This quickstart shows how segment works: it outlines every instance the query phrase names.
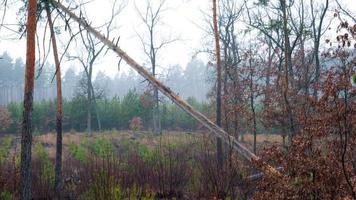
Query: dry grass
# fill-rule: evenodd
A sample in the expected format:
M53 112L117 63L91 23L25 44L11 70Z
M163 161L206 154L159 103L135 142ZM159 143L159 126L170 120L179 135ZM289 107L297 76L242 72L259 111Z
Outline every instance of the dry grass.
M163 133L162 138L158 135L143 131L131 132L133 131L118 131L114 130L112 131L107 131L99 133L97 132L93 133L93 135L89 137L86 133L71 132L63 134L63 143L64 149L72 142L77 144L81 143L85 139L94 140L98 138L103 138L111 140L110 141L127 139L134 140L150 148L158 146L161 139L162 144L186 144L203 138L203 134L195 132L188 132L168 131ZM51 158L55 158L56 136L54 132L34 137L34 141L40 143L45 146ZM257 143L260 147L265 145L274 144L280 145L283 143L283 139L281 135L265 134L258 134L257 137ZM244 141L245 143L250 149L253 142L253 134L244 134Z
M44 145L49 146L54 146L56 142L56 135L53 133L47 133L49 134L39 135L41 136L36 136L34 137L34 141L35 143L38 142Z

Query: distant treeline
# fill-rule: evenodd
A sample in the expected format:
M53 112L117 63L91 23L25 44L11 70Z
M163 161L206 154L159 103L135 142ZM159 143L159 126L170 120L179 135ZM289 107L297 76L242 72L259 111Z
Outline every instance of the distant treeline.
M178 93L182 98L194 97L199 101L203 101L207 99L207 95L212 87L212 82L209 82L209 75L214 73L208 71L208 66L200 60L195 58L190 61L185 68L177 65L172 65L160 73L159 79L174 91ZM25 65L21 58L13 59L7 52L3 52L0 56L0 105L6 105L12 102L23 102L24 76ZM103 96L110 98L117 96L122 98L127 94L129 90L135 89L138 91L145 91L148 85L142 77L132 70L128 70L120 73L116 73L114 77L109 77L107 73L99 72L94 76L92 81L95 89ZM47 63L41 68L36 65L36 75L34 97L34 101L52 100L56 98L56 84L52 80L54 73L54 66ZM86 86L86 76L82 69L78 74L72 67L63 72L62 83L63 97L69 100L76 97Z
M152 127L152 107L150 104L149 96L142 95L134 91L130 91L121 100L118 96L110 99L102 99L96 100L97 104L92 107L92 120L91 122L93 130L98 130L98 115L100 120L102 130L121 129L129 129L131 119L139 117L141 120L141 128L149 131ZM63 131L85 131L87 126L87 100L83 97L79 96L69 100L63 100L63 107L64 119L63 124ZM168 130L195 130L199 128L198 123L177 106L170 101L166 100L160 107L162 128ZM56 101L45 100L47 101L34 102L33 123L35 133L45 133L55 130L56 108ZM2 130L3 133L19 133L22 116L22 103L13 102L7 105L7 107L11 123L5 130ZM191 105L203 113L208 114L212 112L211 106L205 103L201 103L191 96L187 100Z

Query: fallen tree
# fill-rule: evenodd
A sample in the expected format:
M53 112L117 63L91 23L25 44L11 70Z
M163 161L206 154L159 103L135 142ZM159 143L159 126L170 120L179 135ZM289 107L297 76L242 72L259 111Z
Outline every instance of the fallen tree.
M271 176L283 178L284 176L277 170L273 167L263 161L251 151L222 129L197 110L196 110L190 105L176 94L168 87L164 85L152 75L142 66L139 64L124 51L113 41L111 41L102 34L89 25L87 21L80 17L76 15L66 7L60 3L56 1L52 0L53 5L61 11L62 11L81 26L87 31L98 39L110 49L116 53L130 66L134 69L142 76L149 81L152 85L160 90L163 94L169 98L191 116L197 120L214 134L221 139L226 143L232 146L234 150L235 150L255 166L262 170L264 174Z

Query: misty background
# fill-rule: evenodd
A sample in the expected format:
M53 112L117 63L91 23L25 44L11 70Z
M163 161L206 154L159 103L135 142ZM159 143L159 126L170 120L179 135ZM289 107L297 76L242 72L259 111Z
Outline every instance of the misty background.
M202 102L207 100L207 95L212 86L212 82L209 79L209 66L201 60L197 58L193 58L184 68L178 65L173 65L168 68L163 75L159 76L160 80L185 99L189 97L194 97L198 101ZM12 58L6 51L0 55L0 61L0 105L6 105L11 102L19 102L23 100L24 75L25 65L22 58ZM100 97L110 99L114 97L123 98L130 90L134 90L139 93L144 93L148 88L148 82L138 74L132 70L128 70L120 73L118 72L112 77L101 71L97 73L93 80L95 90L99 91ZM56 88L55 81L52 81L55 69L53 65L46 63L43 67L40 76L38 69L36 72L35 88L34 101L51 100L56 99ZM63 73L63 97L68 100L72 99L76 96L81 95L82 91L81 83L85 78L85 74L81 71L77 72L71 68Z

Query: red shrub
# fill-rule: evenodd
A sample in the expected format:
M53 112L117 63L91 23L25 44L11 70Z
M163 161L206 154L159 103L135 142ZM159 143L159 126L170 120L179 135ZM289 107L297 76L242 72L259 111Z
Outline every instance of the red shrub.
M142 127L142 121L140 117L133 117L131 121L130 122L130 129L134 131L139 131Z

